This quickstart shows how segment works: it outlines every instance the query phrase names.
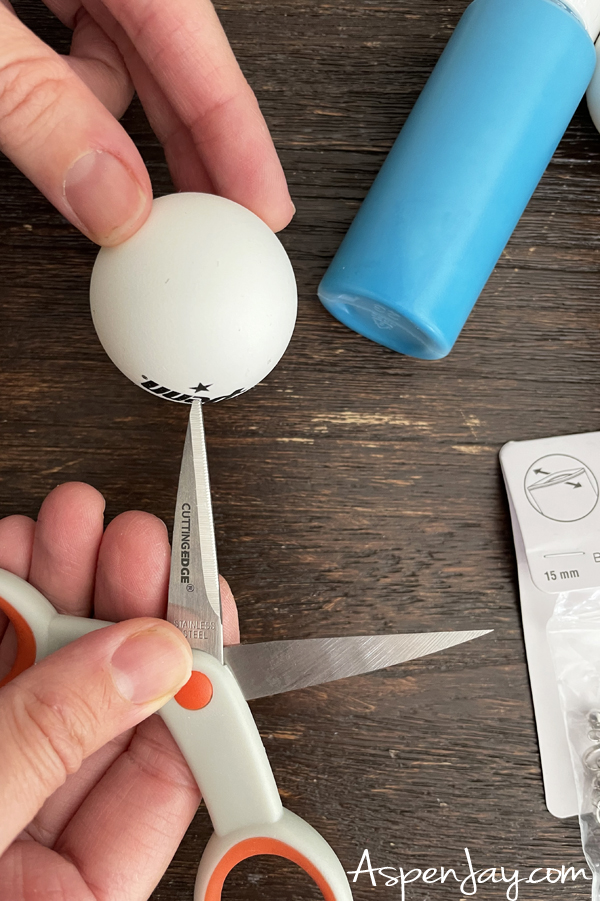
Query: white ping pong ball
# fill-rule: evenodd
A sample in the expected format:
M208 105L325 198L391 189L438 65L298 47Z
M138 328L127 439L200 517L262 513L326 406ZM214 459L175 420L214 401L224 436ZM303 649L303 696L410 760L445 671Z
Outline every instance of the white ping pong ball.
M91 285L91 311L97 334L109 357L128 378L142 387L169 400L189 403L193 398L220 400L242 393L260 382L280 360L292 336L297 310L297 289L291 263L280 241L263 221L239 204L214 195L187 193L165 196L155 200L148 220L136 234L119 246L100 250L93 271Z

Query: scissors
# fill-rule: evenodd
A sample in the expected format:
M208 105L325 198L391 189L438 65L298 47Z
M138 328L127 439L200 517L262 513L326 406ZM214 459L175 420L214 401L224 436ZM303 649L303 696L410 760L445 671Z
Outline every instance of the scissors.
M159 710L195 777L215 828L200 860L193 901L219 901L226 876L237 863L252 856L267 854L284 857L301 866L320 888L325 901L351 901L352 897L345 871L331 847L307 822L283 807L262 741L248 705L248 700L383 668L424 656L484 635L490 630L407 634L268 642L224 648L218 571L201 402L195 400L191 407L180 474L173 535L167 619L184 633L193 650L193 672L185 686ZM0 608L8 615L17 633L18 649L14 665L0 686L49 654L82 635L111 624L102 621L60 614L36 589L13 574L0 570Z

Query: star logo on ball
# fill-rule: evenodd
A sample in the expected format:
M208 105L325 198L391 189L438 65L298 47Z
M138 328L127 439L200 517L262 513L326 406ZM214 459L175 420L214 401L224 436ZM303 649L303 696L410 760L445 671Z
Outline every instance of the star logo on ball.
M200 382L196 387L190 387L189 391L190 390L193 390L195 393L207 391L211 387L210 383L209 385L205 385Z

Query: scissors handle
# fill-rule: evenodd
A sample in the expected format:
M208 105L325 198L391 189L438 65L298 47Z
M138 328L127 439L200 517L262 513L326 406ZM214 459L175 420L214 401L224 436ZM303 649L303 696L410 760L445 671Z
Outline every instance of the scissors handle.
M159 712L170 730L197 781L211 818L215 832L207 845L199 866L194 901L219 901L226 876L237 863L252 856L267 854L284 857L299 865L317 883L326 901L353 901L344 869L328 843L306 822L283 808L267 755L248 705L231 671L205 651L193 650L193 671L189 682ZM17 658L9 674L0 682L1 686L38 661L76 638L111 624L106 622L59 614L39 591L13 574L0 570L0 609L8 615L16 630L18 642Z
M17 653L10 671L0 681L0 688L10 682L18 675L32 665L77 638L111 624L104 621L58 614L50 602L33 586L11 573L0 569L0 610L4 612L13 625L17 638Z
M282 807L281 815L275 823L249 826L223 836L213 834L206 847L199 866L195 887L194 901L220 901L223 885L228 873L240 862L256 855L274 855L287 859L301 867L316 883L326 901L353 901L347 878L341 865L331 848L318 832L305 821L288 810Z
M189 683L159 711L186 759L199 785L215 831L206 848L200 864L195 891L195 901L218 901L226 875L240 861L253 856L268 854L287 858L302 867L319 886L326 901L352 901L347 878L340 862L328 843L307 823L282 807L276 784L261 738L247 703L231 671L205 652L194 649L193 673Z

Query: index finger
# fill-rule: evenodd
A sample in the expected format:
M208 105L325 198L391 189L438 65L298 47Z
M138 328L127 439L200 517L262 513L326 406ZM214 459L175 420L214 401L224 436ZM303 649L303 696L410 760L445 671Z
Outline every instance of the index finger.
M101 5L107 8L118 22L165 94L180 120L189 130L195 145L216 191L252 210L274 228L280 228L289 222L294 210L283 171L266 124L253 92L240 69L212 4L207 0L181 0L176 4L166 4L160 0L130 0L126 5L117 0L86 0L86 6L102 19ZM119 44L119 33L110 35Z
M164 617L166 613L170 564L170 547L166 528L163 522L149 513L138 511L129 511L118 516L107 526L99 549L94 601L95 614L97 618L113 621L142 616ZM239 643L239 625L236 605L230 588L226 581L220 576L220 585L223 615L224 641L226 645Z

